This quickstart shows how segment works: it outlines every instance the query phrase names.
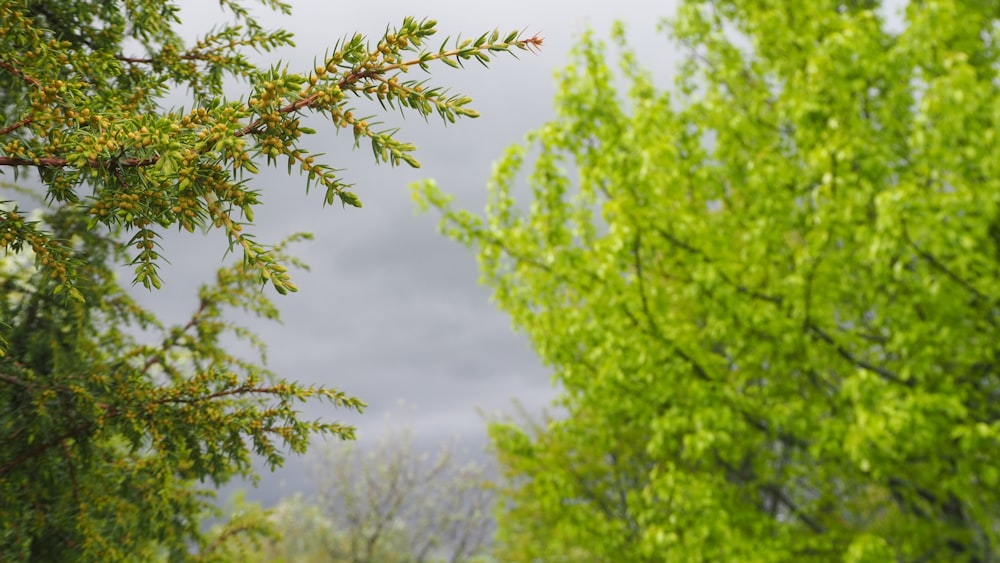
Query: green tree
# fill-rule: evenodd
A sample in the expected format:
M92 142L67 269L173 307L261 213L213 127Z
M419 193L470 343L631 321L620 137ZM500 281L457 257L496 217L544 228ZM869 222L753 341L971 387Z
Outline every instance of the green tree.
M307 118L352 131L356 142L370 142L376 162L416 164L413 146L378 128L375 119L354 114L365 97L388 111L441 116L445 122L476 115L467 98L405 75L410 70L428 70L431 64L488 63L493 53L538 48L542 39L492 33L429 51L424 46L435 32L434 21L408 19L372 41L359 34L336 43L313 67L297 73L282 65L260 69L247 54L292 44L289 32L264 30L241 1L222 1L232 20L187 45L179 34L178 6L171 2L145 0L72 2L0 0L0 170L29 181L3 186L44 201L39 214L0 204L0 468L0 560L85 561L173 559L222 557L221 548L200 533L202 518L212 514L210 485L253 474L251 458L255 453L275 469L288 453L301 453L316 432L351 439L354 429L337 423L303 420L297 406L310 398L326 399L338 407L361 410L363 402L335 389L299 385L264 368L263 343L224 316L232 308L276 320L278 312L261 290L267 283L280 293L295 290L287 270L298 265L282 245L264 246L248 234L260 195L251 182L261 167L278 165L302 173L305 185L322 187L326 204L361 205L332 166L304 146ZM158 289L159 236L172 226L189 231L221 229L243 261L221 268L214 283L203 286L189 322L167 327L133 301L115 277L115 265L132 264L136 283ZM261 354L250 360L230 354L222 344L230 336L247 339ZM191 109L163 110L167 93L187 90ZM238 100L223 95L236 78L251 85ZM264 0L266 7L287 13L288 3ZM237 523L222 538L250 528Z
M508 482L499 523L505 561L1000 561L1000 379L998 373L1000 305L1000 82L998 72L1000 17L993 3L942 0L908 3L900 18L886 21L891 9L873 1L686 1L665 26L684 58L674 89L659 89L616 27L620 66L613 71L604 44L585 34L560 78L556 118L510 149L494 171L489 205L482 215L453 209L431 182L417 188L418 202L443 210L443 232L475 249L497 303L530 338L562 388L565 416L530 429L511 421L491 427ZM530 204L514 196L530 154Z

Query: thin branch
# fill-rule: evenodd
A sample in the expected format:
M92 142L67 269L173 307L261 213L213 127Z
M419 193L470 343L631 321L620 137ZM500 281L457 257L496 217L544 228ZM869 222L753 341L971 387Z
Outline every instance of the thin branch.
M33 121L33 117L27 117L15 123L1 129L0 130L0 136L6 135L19 128L29 124Z
M933 267L944 274L970 293L978 300L989 303L989 299L970 282L958 275L933 255L921 248L911 237L905 220L901 221L903 235L907 243L916 251L919 256L923 258ZM988 322L994 324L993 319L987 317Z
M338 88L343 89L361 80L377 77L392 71L424 64L428 62L456 56L461 53L467 52L469 48L458 48L435 54L425 58L417 58L360 72L351 72L338 82ZM311 107L324 92L320 91L295 101L277 110L277 112L282 114L294 112L307 107ZM536 35L531 38L514 43L523 45L529 52L536 53L542 44L544 39ZM235 133L235 137L258 133L264 119L258 119ZM496 44L486 43L476 49L480 51L488 51Z
M824 342L833 346L839 355L861 368L877 374L887 380L901 384L910 385L892 372L874 365L864 360L857 358L848 350L837 342L828 334L811 321L806 316L805 328ZM774 297L751 290L734 282L722 271L716 270L722 280L740 292L761 300L780 306L782 302L781 298ZM713 264L715 263L702 251L685 243L658 227L654 227L655 231L676 246L701 257L706 263Z
M117 61L133 64L151 64L156 62L154 58L138 57L132 57L118 54L114 57ZM176 57L181 60L185 60L189 61L194 60L210 60L206 55L199 53L188 53Z
M4 61L0 61L0 68L4 69L20 78L30 85L36 87L40 86L40 82L16 68L11 64Z
M64 439L60 443L62 447L63 456L65 459L72 486L72 493L75 501L79 504L80 500L79 493L79 485L76 476L75 466L73 462L72 455Z
M912 383L905 381L893 372L877 366L866 361L856 357L842 345L834 340L831 336L816 325L810 321L807 325L809 332L817 336L818 339L834 347L839 355L853 364L865 370L876 374L888 381L910 387L912 387Z
M164 357L167 352L176 345L182 336L195 326L208 306L208 300L201 299L198 308L192 316L188 323L178 331L174 331L171 335L162 342L159 354L156 354L147 359L141 370L142 373L147 374L149 369L154 365L159 364L163 364Z
M716 262L704 251L680 240L675 236L658 226L652 224L651 228L671 244L699 257L707 264L715 266ZM720 269L716 268L715 272L719 275L720 279L735 289L739 292L754 298L780 306L782 303L782 298L764 294L737 283L730 278L725 272Z
M0 166L32 166L52 168L59 168L68 166L69 162L66 158L56 157L42 157L33 159L16 157L0 157ZM155 164L159 159L158 155L146 158L125 158L114 160L115 164L120 167L141 167ZM102 161L95 159L87 159L88 164L93 167L102 167Z
M760 485L761 490L773 495L776 500L790 510L791 514L808 526L814 533L821 534L826 532L825 527L806 514L804 510L797 506L777 485L765 483Z
M216 392L203 396L186 398L182 396L169 397L152 401L153 404L197 404L228 396L237 395L252 395L257 394L280 395L288 390L278 387L253 387L239 386L241 387Z
M458 48L434 54L426 58L417 58L386 66L379 69L382 73L406 67L416 66L429 61L438 60L450 57L455 57L462 53L470 51L468 47ZM523 47L530 52L537 53L541 46L544 40L536 34L528 39L514 42L514 45ZM479 51L489 51L497 44L493 43L485 43L475 48Z
M3 475L19 465L31 459L40 455L51 448L61 444L67 439L75 437L89 429L94 425L90 422L86 422L75 427L62 434L27 451L10 461L0 467L0 475Z
M4 373L0 373L0 380L6 381L10 383L14 384L33 390L39 389L39 385L28 381L23 380L14 376Z
M632 253L635 259L635 266L637 281L643 312L647 320L649 328L645 331L661 342L671 347L680 358L690 365L698 377L707 382L713 381L705 368L697 362L675 342L666 336L654 320L647 298L644 281L643 266L641 254L641 231L638 231L633 243ZM622 305L626 315L632 319L637 326L641 325L626 305Z
M794 516L809 527L814 532L820 534L826 531L825 527L810 516L791 499L789 498L778 484L765 482L762 482L757 485L760 491L765 492L772 496L773 500L785 506L791 513ZM748 475L746 470L742 470L738 469L728 462L717 452L715 452L715 460L727 471L734 475L741 476L742 482L750 484L757 480L757 476L751 468Z
M231 537L241 533L252 531L256 527L251 523L246 523L235 526L229 527L220 534L212 543L208 545L202 553L202 555L212 553L223 543Z

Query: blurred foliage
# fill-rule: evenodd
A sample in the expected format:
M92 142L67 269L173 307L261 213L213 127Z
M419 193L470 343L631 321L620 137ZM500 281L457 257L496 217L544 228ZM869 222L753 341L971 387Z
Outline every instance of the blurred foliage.
M263 246L248 233L260 192L250 184L261 168L286 161L288 173L301 172L306 186L322 186L327 204L362 205L326 159L305 149L301 140L315 132L303 123L311 115L370 143L377 163L417 165L412 146L377 128L376 116L356 117L354 104L362 97L382 105L380 110L441 116L446 123L475 115L469 99L423 81L404 79L408 70L475 61L486 64L493 54L540 47L541 38L494 32L431 50L424 47L436 31L434 21L409 18L372 41L360 34L336 42L314 67L295 73L282 64L260 69L246 53L293 45L288 30L266 31L239 0L219 2L231 21L186 44L176 3L147 0L0 1L0 171L13 173L4 190L39 196L37 213L0 201L0 509L0 561L72 561L225 560L225 541L264 531L257 520L235 520L213 539L202 533L202 521L216 515L211 487L240 476L255 479L251 458L257 455L272 470L290 454L302 453L316 433L350 440L355 429L338 423L303 420L301 403L318 398L345 409L362 410L364 403L337 390L299 384L271 373L264 365L264 343L246 329L225 319L232 310L276 321L279 313L261 289L270 284L279 294L296 290L287 268L302 266L286 252L285 243ZM188 322L168 327L134 301L116 278L115 265L132 265L136 284L159 289L160 237L171 226L187 231L221 229L243 260L220 269L215 281L202 287ZM191 109L165 110L167 94L187 91ZM250 360L230 353L224 343L242 339L257 356ZM237 78L250 85L237 100L223 95ZM287 14L291 7L278 0L261 0L266 7Z
M495 168L488 207L482 215L450 208L449 199L429 182L416 187L417 202L443 211L443 232L473 248L496 301L554 372L566 416L527 426L517 420L493 424L492 435L507 482L499 515L499 557L506 561L1000 561L1000 379L997 372L1000 347L1000 75L1000 16L995 3L946 0L908 3L896 20L880 2L687 0L666 24L683 62L674 88L664 91L638 62L644 54L631 51L620 26L613 33L620 64L592 34L583 35L559 81L557 116L510 150Z
M314 463L315 491L308 498L298 494L283 500L262 519L272 532L268 538L245 537L240 541L223 541L227 560L253 562L408 563L487 563L494 524L492 513L494 494L486 468L474 462L462 462L454 445L445 444L436 455L418 452L412 435L406 431L394 430L387 433L375 448L365 451L352 443L331 445ZM261 515L259 511L240 502L237 515ZM222 539L231 526L218 528L214 533Z

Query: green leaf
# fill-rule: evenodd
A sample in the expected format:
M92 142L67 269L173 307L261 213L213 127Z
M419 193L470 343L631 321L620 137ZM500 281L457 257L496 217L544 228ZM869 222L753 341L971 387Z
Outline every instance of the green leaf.
M347 191L341 191L336 193L344 205L350 205L359 208L363 206L360 200L354 193Z

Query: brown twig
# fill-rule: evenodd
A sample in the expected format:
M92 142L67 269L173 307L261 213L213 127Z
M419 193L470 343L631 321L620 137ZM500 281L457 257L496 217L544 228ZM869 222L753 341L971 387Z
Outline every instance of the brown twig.
M133 64L151 64L155 62L155 59L151 58L130 57L123 55L115 55L115 59L122 62ZM177 56L180 60L209 60L207 56L199 53L187 54Z
M0 380L6 381L9 383L15 384L33 390L38 388L38 385L34 384L34 383L22 380L14 376L9 375L5 373L0 373Z
M12 157L0 157L0 166L34 166L56 168L64 167L69 165L68 159L59 157L44 157L32 159L28 158ZM148 166L154 164L159 160L159 155L146 158L127 158L116 160L117 165L123 167L137 167ZM93 167L98 167L102 166L102 161L95 159L88 159L88 164Z
M203 553L204 554L212 553L223 543L231 537L241 533L251 532L255 526L251 523L242 523L244 524L235 525L226 529L210 544L206 547Z
M226 397L237 395L249 396L256 395L280 395L284 390L280 387L248 387L244 384L239 387L215 392L205 395L192 397L176 396L167 397L150 402L159 405L178 404L195 405Z
M0 467L0 475L3 475L15 467L43 453L51 448L61 444L67 439L72 438L81 434L93 426L91 422L86 422L75 427L62 434L31 449L23 453L19 456Z
M73 461L73 457L65 440L62 440L61 443L63 456L66 461L67 468L72 486L72 491L74 499L78 504L80 500L79 493L79 485L76 476L75 467Z
M154 365L158 364L163 365L163 358L169 350L175 346L182 336L195 326L200 318L204 313L209 304L205 299L200 301L199 306L187 324L181 330L176 332L162 342L159 353L148 358L145 362L141 370L142 373L147 374L150 368Z
M27 117L15 123L4 128L0 129L0 136L8 134L13 131L21 127L31 123L34 119L31 117Z
M37 80L21 71L9 63L4 61L0 61L0 67L6 70L22 79L30 85L37 87L40 86L40 82Z

